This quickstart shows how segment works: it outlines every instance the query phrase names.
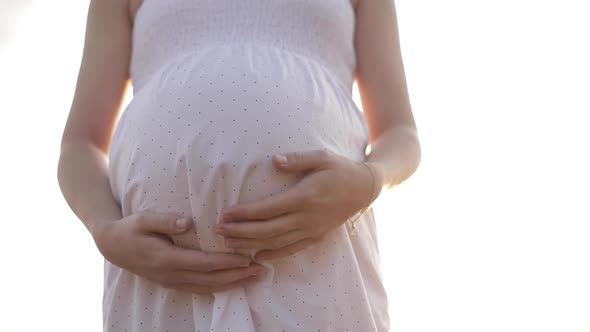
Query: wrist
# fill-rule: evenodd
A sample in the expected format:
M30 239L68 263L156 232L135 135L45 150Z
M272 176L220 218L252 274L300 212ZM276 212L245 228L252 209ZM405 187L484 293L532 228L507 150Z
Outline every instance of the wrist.
M363 171L367 175L365 183L367 184L368 188L365 192L366 194L364 195L361 213L369 209L374 201L378 195L376 193L376 189L378 186L378 180L376 172L375 167L368 162L364 161L359 161L362 165Z
M360 167L366 176L364 177L365 181L361 181L370 188L366 190L362 190L364 193L360 199L359 197L360 204L360 208L356 214L355 218L348 221L353 229L351 234L355 234L355 227L354 225L357 219L370 208L377 195L375 195L376 189L375 189L378 185L378 181L375 170L373 165L365 161L358 161Z
M373 191L371 197L371 205L380 195L385 182L384 180L385 178L383 170L378 164L374 162L364 161L365 164L372 172L374 183Z
M107 243L109 236L110 238L111 221L107 220L102 220L93 223L89 230L90 233L96 245L100 251L103 246L106 241Z

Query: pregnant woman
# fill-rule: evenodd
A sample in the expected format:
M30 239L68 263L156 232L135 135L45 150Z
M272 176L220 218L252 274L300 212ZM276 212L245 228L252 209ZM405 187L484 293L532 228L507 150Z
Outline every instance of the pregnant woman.
M387 299L381 277L375 222L370 206L380 193L406 180L419 166L420 148L405 81L393 0L90 0L83 56L75 94L63 137L57 178L67 202L89 231L104 259L103 331L240 331L389 331ZM355 78L359 86L364 112L357 108L350 95ZM124 94L132 85L133 97L125 109L121 107Z

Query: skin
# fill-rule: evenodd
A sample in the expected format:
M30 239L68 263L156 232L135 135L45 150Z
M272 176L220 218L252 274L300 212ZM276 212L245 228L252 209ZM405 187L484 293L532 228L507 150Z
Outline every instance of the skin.
M63 194L70 207L87 228L101 253L107 260L131 272L170 288L199 293L208 293L247 284L264 274L263 267L240 255L209 253L175 246L168 236L189 231L191 222L178 229L176 221L181 215L144 212L124 217L110 190L107 157L124 96L130 85L129 66L133 18L142 0L91 0L88 15L85 45L73 102L64 130L58 167L58 180ZM356 75L364 111L370 132L371 151L365 162L373 172L361 163L324 151L286 153L287 164L283 165L275 155L272 163L280 170L286 172L301 172L305 175L302 180L281 195L255 202L228 207L223 214L223 227L218 231L229 240L228 247L262 249L256 259L270 259L292 254L322 239L328 231L343 224L347 219L372 203L383 189L389 189L405 180L417 169L420 158L420 147L409 101L400 49L393 0L356 0L354 4L357 28L355 38L357 57Z
M179 229L174 222L182 215L143 212L124 217L110 190L107 159L112 135L125 93L129 86L129 65L132 25L128 3L118 0L91 0L89 10L83 56L74 97L61 142L61 152L58 167L58 181L63 194L70 207L88 229L102 255L112 263L140 276L169 288L204 294L231 288L254 281L265 272L263 267L251 262L249 258L238 255L204 252L175 246L169 236L189 231L192 222Z
M293 254L323 239L327 232L341 225L349 218L372 203L382 191L391 189L411 176L420 164L421 152L415 121L411 110L401 52L394 0L360 0L355 3L356 23L355 46L357 57L357 66L355 74L363 107L363 113L369 127L371 150L365 161L375 175L377 193L371 193L372 176L366 167L342 157L320 151L305 153L295 152L287 154L288 164L282 167L273 157L273 162L278 170L288 172L303 172L307 175L296 185L282 193L257 202L235 205L224 210L217 231L224 236L228 247L259 249L256 260L272 259Z

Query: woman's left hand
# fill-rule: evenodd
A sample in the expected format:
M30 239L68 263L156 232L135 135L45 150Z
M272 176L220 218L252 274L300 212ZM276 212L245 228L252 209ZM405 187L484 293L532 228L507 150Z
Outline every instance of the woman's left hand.
M362 163L325 150L285 153L286 163L281 163L281 158L276 155L272 157L274 166L282 172L303 172L304 177L288 190L259 201L232 206L224 210L221 221L216 228L217 233L225 237L225 245L231 248L259 249L255 259L262 260L288 256L322 240L327 232L341 225L372 202L373 177L370 171Z

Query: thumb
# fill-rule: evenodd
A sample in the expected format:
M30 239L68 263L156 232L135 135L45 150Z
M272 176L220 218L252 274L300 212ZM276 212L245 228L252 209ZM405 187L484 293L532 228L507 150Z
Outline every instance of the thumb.
M280 169L284 171L301 172L322 168L328 164L331 156L327 150L315 150L311 151L303 151L291 152L283 154L278 154L273 156L273 163Z
M145 231L172 235L184 233L193 226L192 219L184 216L180 216L172 214L161 214L158 213L154 214L147 214L140 217L138 221L140 229Z

